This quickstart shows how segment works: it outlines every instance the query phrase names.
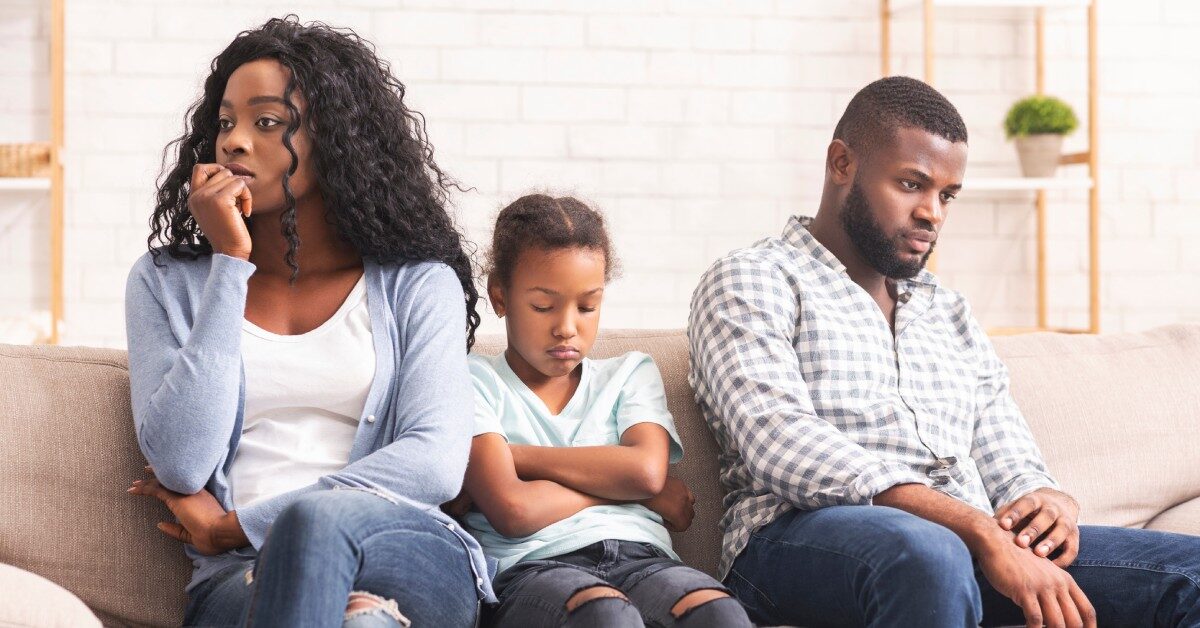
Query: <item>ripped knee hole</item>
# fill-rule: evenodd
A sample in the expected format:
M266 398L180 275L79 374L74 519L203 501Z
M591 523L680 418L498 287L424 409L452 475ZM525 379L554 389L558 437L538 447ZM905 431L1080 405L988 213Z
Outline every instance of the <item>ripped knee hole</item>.
M617 598L628 601L627 597L620 591L612 587L601 585L596 585L578 591L571 596L566 603L566 609L568 613L572 612L584 604L595 599L610 598Z
M375 594L364 591L353 591L349 596L343 620L348 620L354 617L372 612L378 609L399 623L403 626L408 626L412 623L401 613L395 600L387 599Z
M671 615L677 619L695 608L716 600L731 597L724 591L716 589L701 589L690 592L679 598L675 604L671 609Z

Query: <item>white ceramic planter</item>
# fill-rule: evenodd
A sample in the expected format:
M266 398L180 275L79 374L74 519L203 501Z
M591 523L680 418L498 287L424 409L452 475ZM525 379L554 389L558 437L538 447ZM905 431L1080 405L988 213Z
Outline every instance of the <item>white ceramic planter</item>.
M1063 136L1056 134L1036 134L1014 138L1022 172L1025 177L1053 177L1060 162L1062 152Z

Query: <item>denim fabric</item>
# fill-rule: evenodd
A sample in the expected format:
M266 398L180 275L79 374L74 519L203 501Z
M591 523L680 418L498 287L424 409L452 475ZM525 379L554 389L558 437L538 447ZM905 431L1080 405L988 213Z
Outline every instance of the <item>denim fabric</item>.
M1162 627L1175 626L1200 627L1200 537L1158 531L1097 526L1080 526L1080 552L1073 564L1067 569L1097 611L1098 626ZM985 625L1017 624L1025 622L1020 608L993 589L982 576L977 575L983 599Z
M757 622L814 626L926 626L1025 625L1021 608L994 590L979 571L962 541L947 528L896 509L874 506L839 506L812 511L790 511L753 534L751 541L735 562L725 581ZM1068 570L1097 611L1099 626L1200 626L1200 537L1133 529L1081 526L1080 555Z
M350 592L363 591L394 601L401 616L415 626L473 627L478 615L477 584L466 547L456 533L427 513L406 503L395 502L364 490L334 490L304 495L285 510L272 526L257 560L226 568L193 589L185 618L185 626L252 626L325 627L342 625ZM406 625L386 613L373 612L355 615L343 625L356 628Z
M736 628L750 625L744 611L734 598L718 599L699 606L675 619L670 611L679 599L694 591L712 589L727 591L718 581L673 559L652 544L605 540L550 559L523 561L501 573L494 583L500 602L489 622L496 627L530 628L612 626L708 627L717 626ZM596 586L613 587L623 592L629 599L601 598L586 602L568 614L566 607L568 600L576 593Z
M251 581L254 564L253 559L247 559L242 564L228 565L193 588L189 593L189 602L185 612L183 625L188 627L219 628L235 627L240 625L253 588Z

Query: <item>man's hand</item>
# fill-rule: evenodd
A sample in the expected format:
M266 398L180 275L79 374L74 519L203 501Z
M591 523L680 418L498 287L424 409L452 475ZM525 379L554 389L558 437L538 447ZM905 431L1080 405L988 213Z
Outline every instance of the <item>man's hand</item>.
M185 495L171 491L160 484L150 467L145 467L152 479L135 481L127 491L131 494L154 497L162 501L175 516L180 523L160 522L157 526L161 532L183 543L192 545L202 554L211 556L246 546L249 542L237 521L236 512L227 512L208 491L202 490L194 495Z
M907 483L894 486L879 493L873 499L874 505L898 508L948 528L961 538L977 561L984 575L996 590L1022 608L1030 627L1053 626L1095 626L1095 612L1089 601L1070 575L1054 563L1013 542L1013 535L985 513L965 503L920 484Z
M1044 488L1032 492L999 509L994 516L1001 528L1014 534L1014 543L1023 548L1030 548L1037 556L1048 557L1058 550L1059 555L1052 560L1058 567L1065 568L1072 564L1079 552L1079 534L1078 525L1079 505L1074 499L1064 493L1053 489Z
M1050 561L1034 555L1011 542L1007 534L997 530L996 535L988 540L976 556L982 572L995 589L1022 608L1029 628L1068 626L1085 626L1091 628L1096 627L1095 610L1070 574Z
M665 527L669 530L675 532L681 532L690 527L694 514L695 496L681 480L671 476L667 476L663 491L651 498L637 502L661 516Z

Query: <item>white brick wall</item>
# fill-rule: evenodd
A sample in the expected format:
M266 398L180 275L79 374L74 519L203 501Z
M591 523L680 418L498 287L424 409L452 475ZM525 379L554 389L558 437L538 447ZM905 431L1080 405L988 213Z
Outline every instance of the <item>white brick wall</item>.
M164 144L176 134L210 60L238 31L285 12L352 28L376 44L408 87L412 104L426 114L440 164L476 191L456 196L458 216L474 240L486 245L494 213L503 203L532 188L579 195L599 205L610 217L626 274L612 286L604 323L613 327L681 327L696 278L717 255L778 231L789 214L813 211L820 193L824 149L837 117L855 90L878 76L877 0L319 0L186 3L179 0L71 0L68 7L67 316L65 342L123 346L122 282L130 262L143 251L151 194ZM1200 76L1193 68L1200 57L1200 11L1192 0L1102 1L1101 5L1103 260L1104 330L1133 330L1172 321L1200 320L1200 255L1192 244L1200 234ZM958 104L972 130L971 174L1014 174L1013 149L1004 140L999 123L1009 103L1033 89L1032 27L1004 12L959 13L938 20L938 85ZM1011 325L1033 322L1033 196L1019 193L991 195L966 191L944 233L940 270L946 282L968 294L986 325ZM48 13L38 0L0 0L0 141L32 141L48 134L46 85ZM0 316L45 304L46 204L39 195L2 192L0 198ZM1052 314L1055 323L1080 324L1086 320L1086 195L1057 192L1050 211ZM1067 12L1050 16L1048 86L1085 113L1082 17ZM894 28L897 71L919 74L919 23L904 18ZM485 315L487 330L501 329L491 315Z
M31 2L0 2L0 61L0 126L0 142L27 142L41 140L47 132L48 84L48 47L44 44L49 17ZM35 328L24 322L18 324L12 317L22 316L36 308L43 308L49 297L49 291L44 279L48 272L48 226L44 218L48 210L48 195L40 192L0 191L0 334L34 337Z

